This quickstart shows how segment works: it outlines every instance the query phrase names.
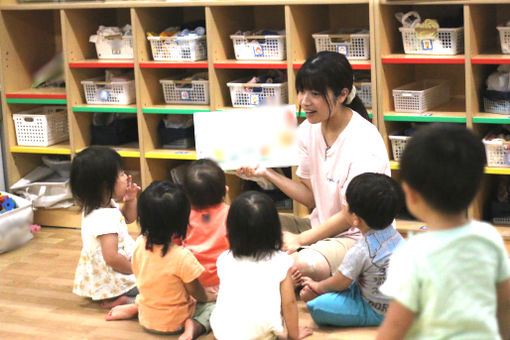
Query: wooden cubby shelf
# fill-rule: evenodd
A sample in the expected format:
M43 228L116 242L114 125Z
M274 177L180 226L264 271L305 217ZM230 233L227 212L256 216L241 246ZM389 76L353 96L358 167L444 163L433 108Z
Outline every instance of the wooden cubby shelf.
M443 113L405 113L389 112L384 114L384 121L389 121L412 122L437 122L460 123L466 123L466 119L465 114L459 113L449 113L451 114Z
M44 147L30 146L22 146L14 145L10 147L10 151L14 153L42 154L50 154L67 155L71 155L71 149L68 141Z
M473 123L482 124L510 124L510 114L506 114L484 113L479 113L474 116L473 115L472 121Z
M114 60L94 59L87 60L75 61L69 62L69 67L72 68L134 68L134 61L126 60Z
M471 63L474 64L510 64L510 55L494 54L479 54L481 55L472 56L471 59Z
M350 60L350 63L354 71L355 70L371 70L371 61L369 60ZM301 68L305 61L304 60L302 61L293 63L293 69L297 70Z

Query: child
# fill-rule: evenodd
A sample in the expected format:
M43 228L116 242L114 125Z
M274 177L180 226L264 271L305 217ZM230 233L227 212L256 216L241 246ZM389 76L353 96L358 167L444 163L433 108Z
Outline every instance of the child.
M386 175L373 173L364 173L353 178L346 190L347 209L352 225L360 230L363 236L347 253L337 272L331 277L318 283L307 277L303 278L304 287L301 291L301 297L305 302L314 299L306 304L316 324L324 324L349 327L360 326L380 326L389 303L389 299L378 292L379 287L385 280L389 259L395 248L403 239L393 226L392 222L402 207L403 201L403 194L399 184Z
M136 218L137 193L140 189L123 170L121 156L115 151L106 147L92 146L79 153L72 162L70 178L71 190L74 198L81 208L83 212L81 233L83 246L76 271L73 292L78 295L92 298L92 300L101 302L101 307L108 308L133 301L138 292L136 288L130 260L134 249L134 241L128 233L126 223L132 223ZM125 202L121 211L114 199L121 199Z
M280 250L282 245L282 235L278 214L271 199L265 194L251 191L242 194L232 204L227 219L227 230L230 250L221 254L217 262L220 285L216 307L211 317L211 326L216 339L221 340L275 339L278 334L283 332L282 313L289 339L301 339L312 334L311 329L304 327L298 328L298 313L290 271L293 262L291 257Z
M128 319L138 314L139 323L146 331L157 334L171 335L182 334L178 340L189 340L197 337L208 330L209 325L208 321L211 310L214 304L200 303L195 303L195 299L199 302L207 302L207 297L203 287L197 278L205 271L190 251L171 241L174 239L184 237L186 233L190 209L189 203L182 189L178 186L167 181L155 181L141 194L138 205L139 222L141 229L141 236L137 239L133 259L133 269L138 287L140 292L137 297L136 304L118 306L112 309L106 319L111 320Z
M192 163L187 170L184 180L184 187L191 204L191 210L186 237L183 242L183 246L190 250L205 270L199 279L211 300L216 300L219 284L219 279L217 273L216 262L220 254L229 249L226 228L226 220L229 208L223 201L228 189L223 171L214 161L207 159L201 159Z
M472 220L467 216L466 211L477 192L483 175L485 160L484 148L480 140L464 127L434 125L418 131L407 144L401 160L401 176L408 209L413 215L427 223L428 232L413 237L395 252L390 263L387 279L380 291L392 299L385 319L376 339L510 339L510 269L502 238L490 224Z

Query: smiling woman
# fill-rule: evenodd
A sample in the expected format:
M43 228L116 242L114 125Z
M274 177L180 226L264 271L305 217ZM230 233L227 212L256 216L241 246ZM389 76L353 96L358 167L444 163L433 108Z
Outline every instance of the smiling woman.
M297 268L294 277L297 281L302 274L317 280L321 280L333 274L341 263L346 252L360 237L360 232L352 226L345 211L345 191L351 179L364 172L375 172L390 175L389 159L382 138L374 125L369 122L367 111L354 91L352 67L344 55L332 52L321 52L307 60L297 74L296 81L299 109L305 113L307 119L299 127L298 140L300 152L300 162L297 172L300 182L293 181L269 169L259 167L253 168L245 167L238 169L238 173L250 176L261 176L271 181L291 198L313 209L309 218L301 218L291 215L280 214L280 218L284 232L284 247L289 253L298 252L294 255Z

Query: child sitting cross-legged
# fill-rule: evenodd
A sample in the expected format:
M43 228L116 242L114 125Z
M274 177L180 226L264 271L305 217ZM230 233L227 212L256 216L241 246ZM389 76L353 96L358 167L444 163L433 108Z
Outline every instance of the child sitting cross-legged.
M307 302L307 307L312 317L317 324L340 326L378 326L382 321L390 300L379 292L379 286L384 282L390 257L397 246L403 239L391 223L403 205L403 194L399 184L386 175L373 173L365 173L355 177L349 184L346 193L347 206L351 224L359 229L363 236L347 253L337 272L330 278L317 282L307 277L302 278L303 289L299 292L302 299Z

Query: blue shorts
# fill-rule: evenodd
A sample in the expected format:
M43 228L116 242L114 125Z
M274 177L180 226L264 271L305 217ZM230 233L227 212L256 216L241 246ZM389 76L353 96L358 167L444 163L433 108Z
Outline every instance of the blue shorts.
M323 294L307 303L307 307L314 321L319 325L329 325L346 327L369 326L379 326L383 320L384 316L374 311L366 301L362 298L360 290L357 284L353 283L349 288L344 291Z

